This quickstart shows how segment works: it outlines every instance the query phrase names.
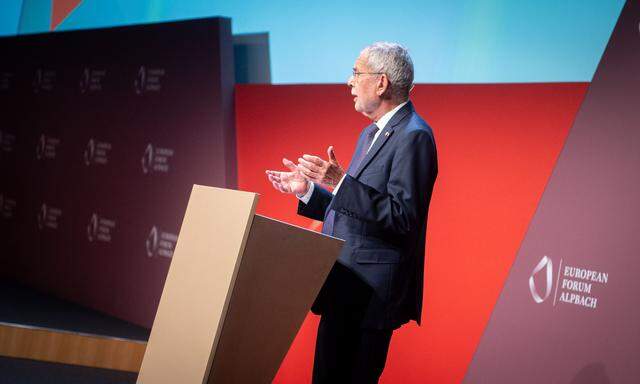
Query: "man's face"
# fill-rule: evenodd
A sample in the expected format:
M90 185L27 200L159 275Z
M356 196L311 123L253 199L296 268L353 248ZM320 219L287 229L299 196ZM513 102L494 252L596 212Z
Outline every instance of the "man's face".
M366 57L361 54L355 62L354 67L354 71L362 74L358 74L350 76L347 83L350 88L351 86L351 94L354 96L355 110L370 118L381 104L381 98L377 93L378 83L381 75L369 73L373 72L367 65Z

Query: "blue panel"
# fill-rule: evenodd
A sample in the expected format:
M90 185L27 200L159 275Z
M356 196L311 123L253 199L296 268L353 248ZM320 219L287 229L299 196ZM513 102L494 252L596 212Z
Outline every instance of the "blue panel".
M13 35L17 34L20 15L22 4L22 0L3 0L0 9L0 35Z
M50 30L50 26L52 9L52 0L23 0L22 11L19 23L18 33L23 34L42 32L46 32Z
M417 82L441 83L590 81L625 0L549 0L527 1L493 0L463 0L452 2L437 0L408 0L401 3L354 0L349 2L330 0L319 2L305 2L290 0L257 1L163 0L85 0L58 28L75 29L151 22L220 15L233 18L233 33L269 32L272 66L272 80L277 83L309 83L344 82L360 49L371 42L379 40L399 41L409 47L415 62ZM48 3L47 0L24 0L28 2Z

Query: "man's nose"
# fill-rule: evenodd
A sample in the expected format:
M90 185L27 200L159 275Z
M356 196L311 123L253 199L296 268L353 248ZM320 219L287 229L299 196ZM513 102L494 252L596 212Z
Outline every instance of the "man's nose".
M354 86L353 84L354 76L352 75L350 75L347 80L347 84L349 87L353 87Z

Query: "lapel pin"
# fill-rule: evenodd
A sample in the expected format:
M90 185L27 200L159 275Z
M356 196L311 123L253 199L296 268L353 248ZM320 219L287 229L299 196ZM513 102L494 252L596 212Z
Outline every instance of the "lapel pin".
M385 132L385 137L388 137L389 136L389 132L387 132L389 131Z

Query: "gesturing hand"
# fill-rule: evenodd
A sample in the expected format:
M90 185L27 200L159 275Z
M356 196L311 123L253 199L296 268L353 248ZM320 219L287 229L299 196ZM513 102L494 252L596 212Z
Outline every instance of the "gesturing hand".
M269 170L266 170L267 177L275 189L283 193L294 193L300 195L302 195L306 193L308 189L308 181L303 176L293 162L283 157L282 161L285 166L290 169L290 172L285 172Z
M327 153L329 160L326 161L319 157L305 154L303 157L298 159L298 169L306 179L312 182L324 184L333 187L337 185L344 175L345 172L338 162L334 153L333 146L331 146L327 149Z

